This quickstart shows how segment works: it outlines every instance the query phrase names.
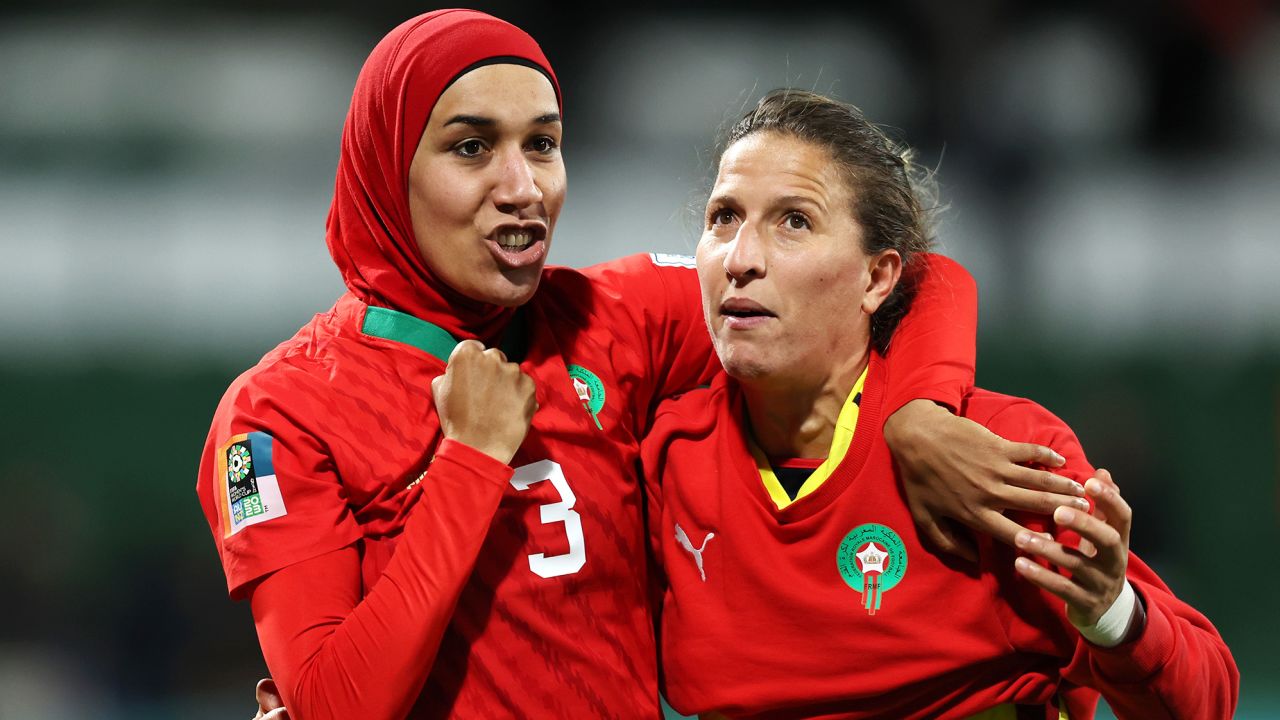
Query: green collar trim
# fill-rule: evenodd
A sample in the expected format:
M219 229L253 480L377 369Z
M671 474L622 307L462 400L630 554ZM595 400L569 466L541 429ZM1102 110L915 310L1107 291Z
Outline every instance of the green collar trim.
M361 329L364 334L412 346L447 364L449 356L460 341L439 326L405 313L386 308L369 305ZM501 348L510 362L522 362L527 349L528 333L522 309L516 313L503 337Z
M364 321L361 329L364 334L410 345L446 363L453 349L460 342L447 331L431 323L401 312L371 305L367 309Z

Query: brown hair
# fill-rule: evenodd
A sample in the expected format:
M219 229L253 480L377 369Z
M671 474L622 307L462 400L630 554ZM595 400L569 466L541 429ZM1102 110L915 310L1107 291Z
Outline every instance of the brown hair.
M823 147L840 166L855 200L851 212L863 231L863 251L871 255L887 249L897 250L903 261L902 279L871 318L871 342L878 351L885 352L896 326L908 310L916 288L919 262L913 262L917 254L930 251L933 240L930 214L936 207L936 186L929 172L912 162L911 150L892 141L881 129L866 119L859 108L816 93L792 89L780 89L769 92L729 130L717 154L717 165L727 149L740 140L760 132L778 132Z

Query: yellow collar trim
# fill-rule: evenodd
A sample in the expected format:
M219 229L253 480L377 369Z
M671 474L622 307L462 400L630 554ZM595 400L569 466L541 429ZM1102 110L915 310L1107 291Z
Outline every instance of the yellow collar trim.
M810 475L793 500L788 495L777 478L765 454L751 438L747 444L755 459L761 479L770 497L778 508L782 509L812 493L825 482L844 459L852 442L856 429L860 407L854 400L863 390L867 376L865 367L842 407L835 425L831 446L825 461Z

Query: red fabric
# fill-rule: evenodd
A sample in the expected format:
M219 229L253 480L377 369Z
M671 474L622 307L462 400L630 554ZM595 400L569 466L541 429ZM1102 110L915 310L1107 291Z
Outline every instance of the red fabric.
M559 99L559 86L547 60L534 40L519 28L477 11L448 9L417 16L396 27L375 47L358 76L343 132L333 200L325 240L350 292L365 302L405 312L443 327L458 338L496 338L514 311L468 299L436 278L423 260L414 237L407 197L409 167L432 110L442 92L462 71L483 60L499 57L516 57L537 65L551 80Z
M1063 603L1015 574L1012 549L982 537L979 567L928 552L898 491L892 459L880 432L891 367L873 355L854 441L845 460L817 492L779 511L766 494L746 443L741 396L727 377L662 406L642 453L646 475L662 476L661 549L670 583L662 614L663 673L668 701L684 713L720 711L732 717L961 718L1004 703L1043 705L1061 692L1074 720L1092 718L1100 689L1122 717L1230 718L1238 695L1238 671L1222 638L1201 614L1176 598L1140 560L1131 556L1128 577L1144 601L1149 621L1140 636L1109 651L1087 643L1067 621ZM1061 472L1083 483L1093 472L1069 427L1034 403L977 389L962 397L961 413L1007 438L1058 447L1069 462ZM874 523L894 530L906 551L903 578L880 594L881 605L873 616L864 606L865 596L845 582L838 565L839 549L852 530ZM676 538L677 523L699 553L697 557Z
M422 508L408 519L398 543L400 547L384 568L381 581L363 598L360 552L354 544L281 569L251 592L252 607L266 660L280 688L285 688L292 717L405 717L417 699L465 583L471 573L493 517L512 473L511 468L465 445L444 440L423 483Z
M894 334L887 355L892 361L888 369L891 374L885 407L886 417L911 400L919 398L932 400L955 410L959 406L962 396L974 383L978 310L977 289L974 280L961 265L943 255L927 254L922 257L920 284L911 309Z
M535 379L541 408L514 465L550 457L561 465L578 502L588 563L578 574L550 580L530 573L528 554L565 552L564 525L541 523L541 508L561 498L545 481L520 492L505 486L495 509L490 492L506 470L439 462L415 485L441 441L429 385L444 363L409 345L362 334L366 304L348 294L234 382L222 400L207 439L197 490L234 597L251 596L262 647L295 718L404 717L404 698L417 698L409 717L606 716L657 717L657 661L643 544L642 493L633 468L658 400L709 379L717 367L702 317L694 270L657 265L646 256L634 256L581 271L549 267L528 311L531 348L521 368ZM288 513L226 536L215 475L216 457L230 436L255 430L274 438L274 465ZM600 430L583 409L565 366L573 362L597 373L606 390ZM488 529L477 555L473 541Z
M816 470L826 461L821 458L771 458L769 460L771 466L775 468L797 469L808 470Z
M647 427L655 400L708 380L715 364L696 297L696 274L690 269L657 266L643 255L581 271L550 267L525 313L531 338L522 369L536 381L540 408L513 467L552 459L562 470L580 521L587 562L577 573L549 578L534 574L529 555L559 556L569 551L566 522L542 522L544 509L567 500L549 481L518 490L505 479L509 469L448 450L441 440L429 384L445 364L415 347L361 333L367 306L349 294L231 385L214 418L196 486L234 597L250 597L266 659L295 718L405 718L405 697L412 701L408 717L604 716L657 717L657 660L645 557L642 491L635 472L640 432ZM273 460L287 514L228 534L216 480L217 457L230 437L257 430L273 437ZM568 364L588 368L601 382L604 399L597 425L578 397ZM433 454L437 459L421 482L415 483Z

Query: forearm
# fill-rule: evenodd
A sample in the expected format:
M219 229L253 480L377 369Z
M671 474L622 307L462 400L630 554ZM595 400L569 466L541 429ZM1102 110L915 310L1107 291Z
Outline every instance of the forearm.
M1080 684L1087 684L1099 691L1119 717L1214 719L1232 717L1238 700L1239 675L1235 662L1220 635L1202 615L1170 594L1163 586L1130 579L1145 609L1145 624L1135 638L1112 648L1103 648L1080 638L1068 678Z
M958 409L963 393L973 385L976 364L977 290L973 279L961 265L941 255L923 255L918 288L910 310L895 331L886 356L889 369L885 408L890 415L914 399L931 400L953 409Z
M467 447L446 440L422 483L424 493L411 515L382 577L363 599L359 554L354 546L282 569L265 579L252 593L252 606L264 654L293 718L308 720L331 718L403 718L419 695L461 591L472 572L474 564L511 474L510 468Z

